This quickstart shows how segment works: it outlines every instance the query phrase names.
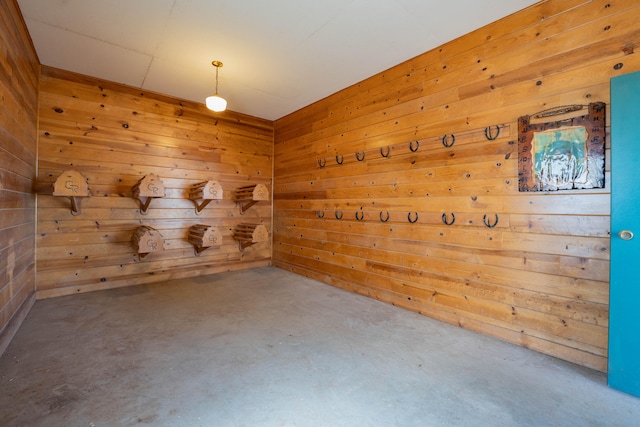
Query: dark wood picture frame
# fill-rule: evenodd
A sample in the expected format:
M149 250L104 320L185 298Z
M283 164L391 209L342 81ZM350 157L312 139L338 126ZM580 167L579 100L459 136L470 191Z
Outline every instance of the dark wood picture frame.
M605 170L605 110L606 104L602 102L588 104L588 114L544 123L531 123L531 118L542 118L557 115L562 115L581 110L582 106L578 105L561 107L545 111L532 116L526 115L518 118L518 145L519 191L523 192L599 188L603 188L605 184L604 174Z

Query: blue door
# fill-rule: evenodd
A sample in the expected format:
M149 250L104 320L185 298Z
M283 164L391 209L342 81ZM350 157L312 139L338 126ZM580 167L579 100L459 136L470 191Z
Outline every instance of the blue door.
M640 397L640 193L639 189L640 153L640 72L611 78L611 248L608 380L609 386Z

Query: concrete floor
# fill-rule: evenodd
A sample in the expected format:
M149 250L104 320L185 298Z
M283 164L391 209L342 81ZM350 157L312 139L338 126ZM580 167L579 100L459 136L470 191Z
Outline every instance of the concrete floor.
M449 325L271 267L38 301L0 361L0 426L247 426L511 426L640 426L640 400L608 388L605 375Z

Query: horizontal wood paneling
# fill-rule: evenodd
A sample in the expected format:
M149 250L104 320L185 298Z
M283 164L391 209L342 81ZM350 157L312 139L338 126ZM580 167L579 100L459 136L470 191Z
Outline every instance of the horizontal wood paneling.
M550 0L535 5L385 71L281 119L275 123L274 238L274 265L449 322L600 370L606 370L607 351L610 195L608 160L605 189L535 193L518 193L517 117L560 105L609 101L609 80L612 76L640 70L640 56L634 52L640 46L640 6L633 0L608 1ZM484 133L486 126L501 132L495 140L488 140ZM494 228L485 227L484 218L498 222ZM443 224L443 213L448 222L455 213L455 224Z
M33 192L36 168L37 112L39 63L18 6L14 0L0 2L0 355L24 318L34 300L35 282L35 199Z
M271 263L271 243L266 242L241 250L232 236L235 225L244 222L265 224L271 230L272 201L260 202L243 214L233 200L233 189L255 183L272 185L273 123L228 111L214 114L201 105L43 66L40 87L39 156L39 179L35 186L38 193L37 272L37 291L40 298L118 287L266 265ZM66 169L78 170L88 181L92 197L81 199L81 215L71 216L69 198L52 196L52 183ZM156 174L165 186L165 197L152 200L146 215L140 212L140 202L133 198L132 187L146 174ZM131 245L132 233L141 225L151 226L163 236L165 250L151 253L141 261ZM217 227L223 238L222 245L208 249L196 256L192 245L187 240L190 225L203 224ZM223 199L213 201L199 215L188 195L190 186L206 180L217 180L223 188Z

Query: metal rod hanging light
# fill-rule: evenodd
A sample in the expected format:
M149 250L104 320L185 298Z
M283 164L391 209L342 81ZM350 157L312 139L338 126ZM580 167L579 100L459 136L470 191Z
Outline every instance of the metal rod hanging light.
M218 95L218 74L219 68L223 66L223 63L219 61L212 61L212 65L216 68L216 82L215 91L214 95L210 96L206 98L206 104L207 108L216 112L221 112L225 110L227 105L227 101L223 98Z

